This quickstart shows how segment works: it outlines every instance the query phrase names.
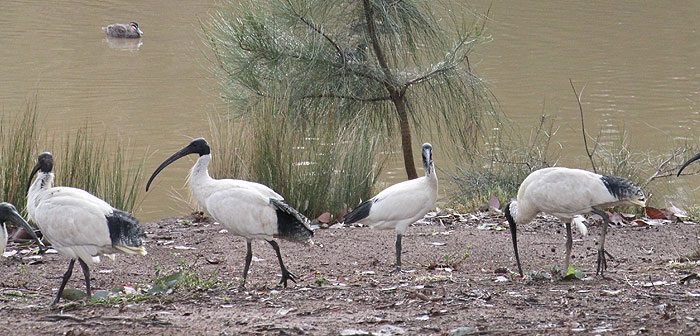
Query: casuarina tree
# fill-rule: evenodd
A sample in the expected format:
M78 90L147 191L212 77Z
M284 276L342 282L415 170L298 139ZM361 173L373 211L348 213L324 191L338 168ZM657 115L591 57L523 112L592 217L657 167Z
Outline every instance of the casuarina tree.
M480 79L471 72L468 56L474 47L485 40L483 20L462 20L455 12L463 6L452 8L439 1L389 0L229 0L229 5L221 9L205 27L206 36L214 52L217 71L225 86L224 99L244 105L239 111L254 111L251 107L263 99L284 96L289 105L283 110L286 118L292 118L302 127L322 125L326 120L352 127L366 127L389 140L399 134L407 178L417 177L412 148L412 132L433 131L458 149L468 151L473 144L486 114L490 113L492 98ZM417 143L423 142L428 136L422 136Z

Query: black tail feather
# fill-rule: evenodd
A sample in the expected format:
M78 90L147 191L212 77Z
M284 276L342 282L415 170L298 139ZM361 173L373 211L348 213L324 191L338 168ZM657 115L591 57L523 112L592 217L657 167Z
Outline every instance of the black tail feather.
M359 221L369 216L370 210L373 203L373 199L370 199L363 202L359 205L352 211L344 216L343 222L347 224L351 224Z
M140 227L139 222L134 216L124 211L115 208L112 213L106 217L110 234L110 238L113 245L120 245L124 246L137 247L143 245L142 238L145 238L145 234L142 228Z
M310 227L310 220L297 210L280 200L270 198L270 203L277 209L278 227L278 234L280 238L282 238L293 241L306 241L313 236L313 232Z

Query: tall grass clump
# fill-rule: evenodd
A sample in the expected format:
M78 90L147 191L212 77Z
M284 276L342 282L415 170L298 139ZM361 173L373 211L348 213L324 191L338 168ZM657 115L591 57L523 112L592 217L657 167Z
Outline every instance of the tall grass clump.
M39 138L37 105L35 101L31 101L26 104L25 111L12 121L6 116L0 116L0 186L0 201L6 201L12 203L19 209L24 209L26 202L26 188L31 170L35 162L36 156L36 146Z
M142 171L144 162L133 164L129 167L125 166L125 162L132 162L126 150L117 141L115 150L106 150L107 138L101 137L97 140L90 136L88 126L84 125L76 130L74 134L65 138L61 152L56 154L56 175L57 185L71 186L91 192L117 208L132 212L137 205L143 180Z
M79 128L71 134L48 137L38 121L41 117L35 101L29 101L23 113L17 114L11 121L8 116L0 116L0 196L0 200L14 203L18 209L24 209L26 204L26 189L29 182L29 176L39 153L50 150L56 159L55 171L56 177L55 186L71 186L87 190L116 207L132 212L140 199L143 161L133 163L120 143L102 137L90 136L87 124ZM106 143L116 143L117 150L107 149ZM60 138L65 138L61 148L55 148L55 143L61 143ZM130 162L127 168L126 162Z
M219 117L211 122L213 138L218 146L213 152L221 156L212 161L212 176L247 179L265 184L284 196L287 202L312 218L326 211L335 212L357 204L360 200L370 197L383 164L378 162L375 153L379 152L380 142L377 136L358 128L346 127L331 120L314 123L313 127L301 127L274 110L283 106L270 101L258 106L258 112L230 119Z
M553 118L542 115L531 133L522 132L503 123L491 131L483 141L483 150L478 152L463 165L448 174L448 178L454 183L454 189L449 191L450 198L449 202L454 206L471 212L486 203L490 197L496 196L502 201L515 197L520 184L527 175L538 169L555 165L559 156L559 150L553 146L553 137L557 130Z

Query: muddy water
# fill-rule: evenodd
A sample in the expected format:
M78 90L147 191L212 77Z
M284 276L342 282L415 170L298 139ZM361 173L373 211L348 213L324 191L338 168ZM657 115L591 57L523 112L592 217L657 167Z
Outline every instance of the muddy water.
M562 164L586 167L578 122L578 108L569 83L570 78L583 93L582 101L591 133L615 134L623 125L632 143L641 150L666 150L677 139L697 139L700 86L700 35L696 23L700 17L700 3L692 1L657 2L558 1L554 2L470 1L475 13L483 13L491 6L488 29L493 41L478 48L471 60L475 71L488 82L505 113L517 123L534 125L542 112L556 117L559 129L555 139L562 147ZM35 98L48 130L57 133L86 124L96 133L123 140L139 160L145 156L148 174L165 157L192 138L209 133L207 114L224 111L217 97L217 82L209 70L208 52L200 37L199 20L206 20L216 1L178 1L176 6L161 2L72 0L59 2L5 0L0 3L0 109L5 114L12 114L23 109L27 100ZM145 221L188 211L170 197L171 186L182 187L189 164L185 161L162 173L154 189L146 195L136 214ZM115 41L106 39L99 27L114 22L126 22L137 20L145 34L139 41ZM389 181L402 179L401 164L399 157L387 177ZM415 136L424 142L430 136Z

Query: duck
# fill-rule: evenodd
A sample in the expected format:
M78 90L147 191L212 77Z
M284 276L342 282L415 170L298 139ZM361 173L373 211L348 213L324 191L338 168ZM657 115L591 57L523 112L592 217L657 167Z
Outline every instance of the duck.
M129 22L131 23L125 24L117 23L102 27L103 30L108 37L123 38L139 38L143 35L143 31L139 27L138 23L134 21Z

